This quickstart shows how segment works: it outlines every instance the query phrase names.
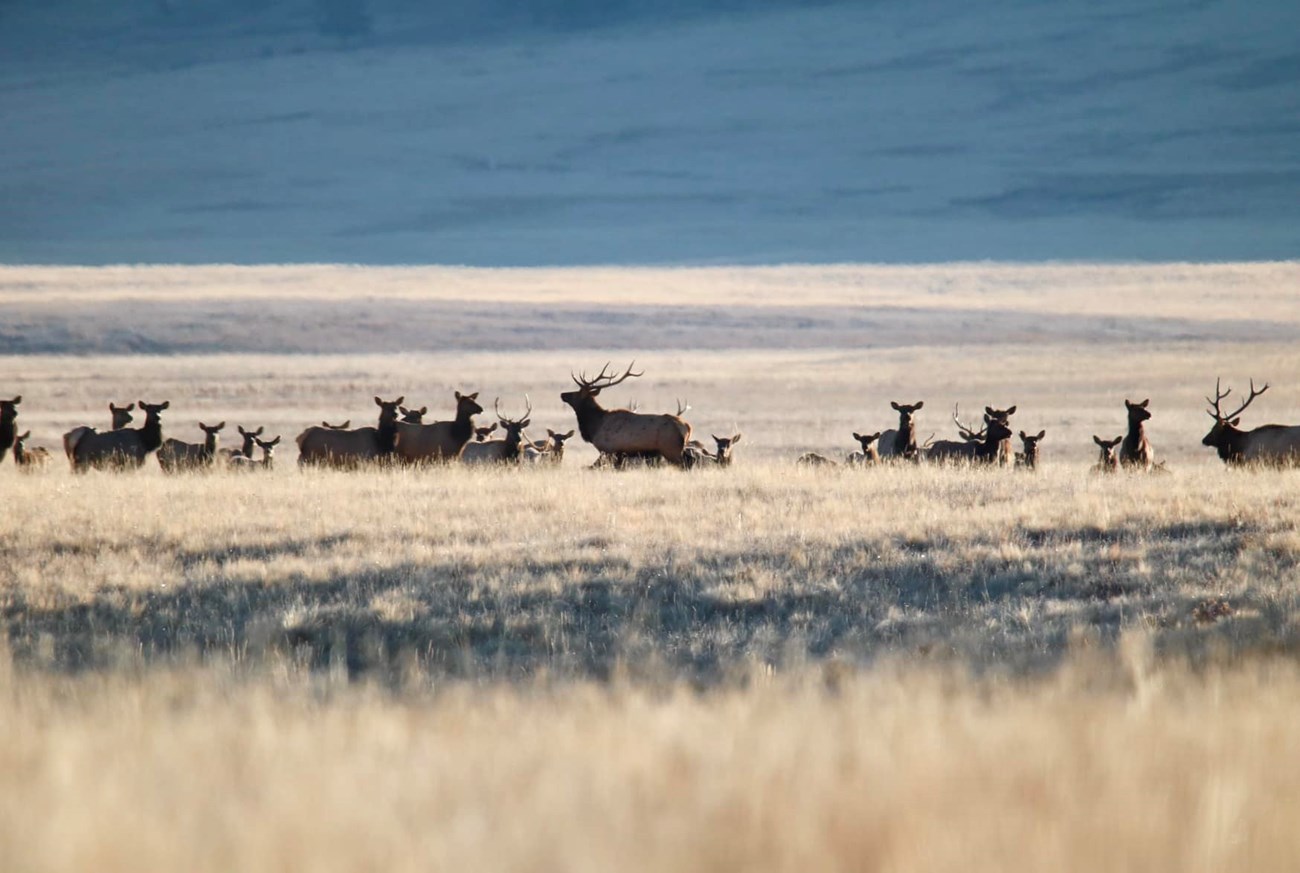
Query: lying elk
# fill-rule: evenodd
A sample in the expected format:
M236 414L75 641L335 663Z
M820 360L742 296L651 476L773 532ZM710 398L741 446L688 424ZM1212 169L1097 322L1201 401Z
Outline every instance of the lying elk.
M1211 430L1202 440L1203 445L1215 448L1223 462L1234 465L1255 464L1280 466L1300 464L1300 426L1264 425L1249 431L1238 430L1240 415L1256 398L1268 390L1268 384L1257 391L1251 379L1250 395L1243 404L1230 414L1223 414L1220 403L1231 393L1231 389L1220 391L1220 382L1216 379L1216 396L1214 400L1206 398L1213 408L1207 411L1215 422Z
M43 447L33 447L29 449L25 444L31 434L30 430L14 438L13 445L14 459L19 469L25 472L33 472L45 469L49 465L51 456L49 450Z
M845 463L849 465L858 466L871 465L879 462L880 458L876 443L881 436L880 432L865 435L854 432L853 437L860 445L860 451L851 452L846 456Z
M528 461L538 463L561 464L563 460L566 441L572 437L577 431L571 430L562 434L547 428L548 439L534 441L524 447L525 457Z
M1128 429L1120 448L1119 457L1121 465L1127 468L1140 468L1145 472L1152 468L1154 461L1154 452L1145 432L1144 422L1151 418L1151 414L1148 410L1149 398L1139 403L1132 403L1125 398L1128 421Z
M815 452L806 452L796 460L796 464L813 467L832 467L839 466L837 462L830 458Z
M1017 411L1017 406L1013 405L1007 409L999 410L986 406L985 413L991 420L999 423L1008 429L1008 436L998 445L997 462L1002 466L1011 466L1014 461L1014 454L1011 442L1011 435L1009 423L1009 419Z
M240 448L227 450L224 454L226 462L231 465L240 464L253 459L253 452L255 441L264 431L264 426L260 427L254 431L247 430L242 426L236 426L242 440Z
M161 447L163 441L160 414L170 406L169 400L158 405L139 401L139 408L145 412L145 423L139 428L126 428L102 433L88 427L77 428L64 435L64 445L75 472L82 472L89 468L135 469L142 466L147 456Z
M262 452L261 459L255 460L250 455L238 454L232 456L230 466L232 470L268 471L273 468L274 447L281 442L281 436L279 435L271 439L263 440L257 436L253 436L253 441Z
M917 460L918 452L915 430L914 414L924 406L923 400L907 406L891 401L891 407L899 413L899 428L884 431L878 439L878 456L883 459L902 458L906 460Z
M494 422L489 426L480 426L474 428L474 440L477 442L485 442L491 435L500 426L500 422Z
M1095 473L1109 474L1118 472L1120 468L1118 453L1116 447L1124 440L1122 435L1108 441L1094 435L1093 440L1100 450L1098 461L1091 470Z
M499 397L494 405L494 410L505 434L503 439L467 443L462 450L460 456L462 462L471 465L518 463L522 460L524 452L524 430L530 423L531 405L526 396L527 409L520 419L507 419L499 410Z
M359 465L388 459L393 454L398 424L398 409L404 400L404 396L388 402L375 395L374 402L380 409L377 425L349 430L313 426L300 433L296 439L299 452L299 466L311 466L354 467Z
M1012 433L1007 424L985 413L983 429L976 431L962 424L955 408L954 419L963 438L961 441L937 441L930 445L925 453L926 460L942 463L949 462L992 465L998 461L1004 442L1010 439Z
M618 385L627 379L644 375L632 371L633 364L621 376L615 377L607 374L608 362L594 379L587 379L585 373L580 376L570 375L578 389L561 393L561 400L573 408L582 438L604 454L627 456L655 454L680 467L684 465L683 453L691 434L691 427L680 415L636 413L625 409L604 409L596 399L602 390ZM621 466L617 459L614 466Z
M1037 435L1027 435L1022 429L1018 435L1022 442L1023 452L1015 454L1015 466L1031 470L1036 469L1039 457L1039 442L1045 437L1045 430L1041 430Z
M164 472L171 473L185 470L209 469L214 466L220 432L227 422L223 421L214 426L209 426L199 421L199 426L206 436L202 444L187 443L176 439L165 439L157 454L160 466Z
M455 419L448 421L440 421L427 424L399 423L394 448L395 456L405 462L412 463L443 462L458 459L475 434L474 416L483 412L483 408L475 401L479 393L465 394L455 391L455 397L457 405Z
M16 437L16 430L17 406L22 402L22 396L18 395L10 400L0 400L0 461L3 461L10 448L14 444Z
M701 444L694 440L690 441L683 454L684 466L690 468L700 466L711 466L726 467L731 465L733 460L732 454L734 447L743 437L739 432L729 437L720 437L710 434L715 444L715 451L711 453Z

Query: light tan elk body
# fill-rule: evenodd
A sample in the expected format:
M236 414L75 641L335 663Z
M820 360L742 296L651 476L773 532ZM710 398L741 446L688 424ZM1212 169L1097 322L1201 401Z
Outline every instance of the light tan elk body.
M476 400L478 393L466 394L456 391L456 415L453 420L422 424L400 423L397 428L394 453L402 461L408 463L434 463L457 460L475 433L474 416L484 411Z
M618 385L628 378L642 376L629 367L620 377L607 376L608 362L595 379L570 375L578 389L561 393L561 400L573 408L582 438L602 453L617 457L658 455L674 465L683 466L683 453L691 434L691 426L678 415L637 413L624 409L606 409L596 400L602 390ZM614 466L621 466L617 459Z
M500 414L499 403L493 407L506 435L501 439L467 443L462 450L460 457L462 463L470 465L519 464L523 458L524 442L524 430L530 423L531 404L529 402L525 413L520 419L509 419Z
M1121 466L1149 471L1154 463L1154 453L1150 442L1145 432L1144 422L1152 418L1148 408L1149 398L1139 403L1132 403L1125 398L1128 423L1128 429L1120 448L1119 458Z
M883 431L878 439L878 454L881 459L896 459L915 460L918 455L914 416L924 405L922 400L914 404L906 405L891 401L891 407L899 413L899 428Z
M139 428L126 428L102 433L90 428L77 428L64 435L65 450L70 457L74 471L82 472L90 468L117 469L135 469L142 466L147 456L161 447L163 442L160 415L171 403L151 404L140 401L139 406L146 414L145 423Z
M1251 381L1249 398L1231 414L1223 414L1220 403L1231 393L1231 389L1221 392L1216 379L1216 399L1205 398L1213 405L1208 412L1215 422L1211 430L1202 440L1202 444L1216 449L1220 458L1229 465L1248 465L1283 466L1300 465L1300 426L1266 425L1247 431L1238 430L1239 416L1254 400L1268 389L1268 384L1257 391Z
M23 396L19 395L9 400L0 400L0 461L3 461L15 441L17 432L16 421L18 412L16 407L21 403Z
M1110 440L1104 440L1094 434L1093 439L1095 444L1099 447L1099 459L1092 469L1093 473L1108 474L1119 473L1120 465L1117 448L1123 439L1122 435Z
M576 430L560 433L547 428L548 439L542 440L537 440L524 447L525 459L531 462L558 465L562 463L564 455L566 441L574 436Z
M14 460L19 469L25 472L35 472L46 469L49 465L51 456L49 450L43 447L36 447L28 448L25 443L32 433L28 431L16 437L13 444Z
M187 470L211 469L215 463L220 430L227 424L223 421L213 427L200 422L199 426L206 436L202 444L187 443L176 439L165 439L157 454L160 466L164 472L172 473Z
M375 396L374 401L380 409L377 426L345 430L313 426L299 434L296 440L299 451L299 465L351 468L364 464L383 461L393 454L398 421L398 408L404 400L404 396L390 402Z

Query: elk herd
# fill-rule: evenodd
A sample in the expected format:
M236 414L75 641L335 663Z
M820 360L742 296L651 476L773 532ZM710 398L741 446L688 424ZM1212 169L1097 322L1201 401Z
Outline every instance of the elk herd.
M530 440L525 430L531 425L532 405L526 395L523 413L512 418L494 402L494 423L480 426L474 418L484 413L477 394L456 392L454 416L446 420L425 422L429 407L407 408L404 395L391 401L373 397L379 412L375 426L351 428L351 420L308 427L296 437L300 467L357 468L372 465L422 465L454 463L481 466L560 463L574 431L547 430L546 439ZM110 403L111 425L106 431L88 425L74 428L63 435L63 450L75 472L97 469L128 470L142 467L152 453L165 473L215 469L270 470L281 436L263 438L264 428L237 427L241 447L220 451L218 442L227 422L198 424L204 440L193 443L163 437L162 414L171 404L141 402L122 406ZM594 378L570 374L575 387L559 395L576 417L576 432L601 454L595 465L623 468L633 465L666 464L686 469L729 466L741 433L712 437L713 449L692 437L692 427L683 416L689 407L679 402L676 413L642 413L635 409L607 408L598 400L602 392L643 374L630 367L615 376L607 363ZM797 459L803 465L860 467L890 462L1000 466L1032 470L1038 466L1044 432L1013 431L1010 421L1018 407L985 407L979 430L961 420L959 407L951 415L958 439L918 439L918 415L925 402L890 404L899 419L896 428L852 435L857 447L840 461L812 452ZM1270 387L1255 388L1252 379L1249 395L1236 409L1225 413L1221 404L1232 394L1217 382L1207 413L1215 423L1201 441L1229 465L1300 465L1300 426L1266 425L1249 430L1238 429L1241 414ZM1093 472L1162 472L1144 425L1150 420L1149 398L1137 403L1126 400L1127 431L1111 439L1092 436L1099 453ZM22 396L0 401L0 462L12 448L16 465L27 472L47 468L52 460L49 449L27 446L31 431L19 432L17 421ZM131 427L137 411L145 418L139 427ZM1014 451L1012 439L1018 434L1022 451Z

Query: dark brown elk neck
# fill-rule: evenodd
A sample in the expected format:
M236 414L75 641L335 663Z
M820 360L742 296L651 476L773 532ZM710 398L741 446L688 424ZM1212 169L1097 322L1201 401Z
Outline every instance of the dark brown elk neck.
M205 438L203 446L204 457L210 460L215 456L218 440L218 436L216 432L205 432Z
M396 417L386 421L382 414L376 430L376 444L378 452L385 455L390 454L394 451L397 436L398 424Z
M455 441L463 444L473 439L475 431L474 418L475 413L471 412L463 406L459 406L450 430L452 437ZM506 438L509 440L509 433Z
M147 414L145 422L142 427L138 429L141 445L146 452L151 452L159 448L162 443L162 434L160 414L152 411Z
M592 442L608 412L597 401L594 397L587 397L582 399L579 406L575 409L580 434L585 441Z
M6 404L0 412L0 462L4 459L10 448L14 444L17 431L16 422L17 410Z

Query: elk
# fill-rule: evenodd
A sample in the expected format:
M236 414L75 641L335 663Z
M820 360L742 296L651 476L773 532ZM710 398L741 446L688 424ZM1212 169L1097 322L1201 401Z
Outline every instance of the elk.
M1123 441L1123 436L1118 436L1111 440L1104 440L1093 434L1094 443L1100 448L1098 463L1091 469L1095 473L1108 474L1117 473L1120 468L1120 464L1116 447Z
M740 442L742 437L742 433L738 432L729 437L720 437L710 434L715 443L716 448L713 456L718 466L730 466L732 462L732 453L734 446Z
M26 443L31 434L30 429L24 433L15 437L13 445L14 459L19 469L25 472L33 472L45 469L49 464L51 456L47 448L39 447L27 448Z
M90 468L136 469L142 466L147 456L162 446L161 412L170 407L170 401L155 405L139 400L139 408L145 412L145 423L139 428L126 428L102 433L88 427L76 428L64 436L64 444L75 472L82 472Z
M1127 468L1140 468L1145 472L1150 470L1154 462L1154 452L1145 432L1144 422L1151 418L1151 414L1148 410L1149 398L1139 403L1131 403L1128 399L1124 399L1128 418L1128 429L1120 448L1119 457L1121 465Z
M615 466L621 466L617 456L633 456L649 453L657 454L678 467L684 466L683 453L691 434L691 426L680 415L636 413L626 409L606 409L596 400L602 390L613 387L628 379L644 375L632 371L633 363L623 374L617 377L607 374L608 362L594 379L587 379L585 373L580 376L570 375L578 389L561 393L560 399L574 409L581 438L594 446L598 451L616 456Z
M861 449L847 455L845 461L847 465L860 466L878 463L880 459L876 443L881 436L880 432L865 435L854 432L852 437L859 442Z
M14 444L16 437L16 430L17 406L22 402L22 396L18 395L10 400L0 400L0 461L3 461L10 448Z
M506 436L502 439L479 442L467 442L460 454L460 458L463 463L475 465L510 463L519 463L523 457L524 445L524 430L530 423L531 405L526 396L527 408L523 416L518 419L508 419L499 410L499 397L494 405L494 410Z
M565 442L575 434L576 430L560 433L547 428L548 439L538 440L532 442L524 447L525 459L535 463L547 463L559 465L563 461Z
M1214 400L1206 398L1213 408L1206 411L1216 422L1203 439L1202 444L1216 449L1220 458L1229 465L1255 464L1279 466L1300 465L1300 426L1264 425L1249 431L1238 430L1240 415L1254 400L1269 388L1267 382L1262 389L1256 390L1251 379L1249 397L1231 414L1223 414L1220 404L1231 393L1231 389L1220 391L1220 381L1216 379L1216 396Z
M955 409L954 418L963 437L962 441L935 441L925 452L925 459L941 463L948 462L979 464L993 464L997 462L1000 455L1002 443L1010 438L1012 432L1004 422L994 419L986 413L984 417L984 428L977 432L959 422Z
M823 455L813 452L806 452L796 460L797 464L813 467L833 467L838 466L837 462Z
M1011 443L1011 436L1009 428L1009 419L1017 410L1018 406L1014 405L1006 409L998 410L986 406L985 413L992 421L996 421L1008 428L1008 436L1000 443L997 456L997 462L1004 467L1013 464L1014 454Z
M423 418L428 412L427 405L417 410L412 408L409 409L403 406L399 407L402 422L410 424L419 424L423 422Z
M910 405L904 405L891 401L891 407L898 412L900 417L898 428L884 431L878 439L878 453L881 458L886 459L902 458L906 460L917 460L918 450L915 432L914 414L923 407L924 403L920 401Z
M1015 466L1031 470L1036 469L1039 456L1039 449L1038 445L1045 435L1045 430L1041 430L1037 435L1028 435L1022 430L1017 433L1022 442L1023 452L1015 454Z
M264 432L264 426L254 431L245 430L244 426L236 426L242 440L241 447L237 449L230 449L224 453L228 464L238 464L252 459L255 440Z
M125 406L118 406L110 401L109 406L111 418L111 430L115 431L125 429L134 419L132 412L136 409L136 404L132 403ZM71 463L73 460L73 447L85 433L95 433L99 432L93 427L83 425L68 432L63 436L63 444L66 455Z
M444 462L457 459L473 437L475 431L474 416L483 412L483 408L475 401L479 393L465 394L454 392L457 405L455 419L448 421L440 421L427 424L399 423L394 448L395 455L403 462L415 463Z
M164 472L171 473L186 470L207 469L213 467L217 451L218 435L227 422L223 421L214 426L209 426L199 421L199 426L206 436L202 444L187 443L176 439L165 439L157 454L160 467Z
M251 437L254 444L263 451L260 459L255 460L249 455L241 453L233 455L230 460L231 469L253 471L257 470L268 471L273 468L274 447L281 442L281 435L277 436L269 440L263 440L257 436Z
M500 422L494 422L489 426L474 427L474 438L476 442L485 442L491 435L500 426Z
M361 464L386 460L393 454L398 424L398 407L404 402L404 395L393 401L386 401L375 395L374 402L380 409L377 426L345 430L313 426L300 433L296 439L299 452L298 462L300 466L319 465L337 467L355 467Z

